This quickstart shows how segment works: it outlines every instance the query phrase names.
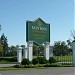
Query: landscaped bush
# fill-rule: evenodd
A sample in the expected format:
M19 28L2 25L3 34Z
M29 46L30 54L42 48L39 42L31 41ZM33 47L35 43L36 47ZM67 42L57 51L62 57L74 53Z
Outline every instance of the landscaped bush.
M44 64L48 63L48 60L46 58L42 57L37 57L39 64Z
M39 63L38 59L36 58L35 57L32 61L32 65L33 63L34 65Z
M49 60L50 66L52 63L56 63L56 60L52 57L50 57Z
M23 65L28 65L32 63L27 59L23 59L21 63Z

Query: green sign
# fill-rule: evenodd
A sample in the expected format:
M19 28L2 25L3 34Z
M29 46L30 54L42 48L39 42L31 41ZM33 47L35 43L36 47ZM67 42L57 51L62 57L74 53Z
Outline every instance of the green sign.
M32 21L27 21L26 24L26 41L29 42L27 41L32 41L38 44L41 44L46 42L50 42L50 24L46 23L40 18L36 19L38 20Z

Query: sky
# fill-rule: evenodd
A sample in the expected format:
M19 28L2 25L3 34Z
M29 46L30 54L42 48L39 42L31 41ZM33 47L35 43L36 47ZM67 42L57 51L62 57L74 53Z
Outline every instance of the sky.
M2 33L6 34L4 35L7 36L9 46L14 45L26 45L26 21L29 20L33 21L40 17L43 20L47 23L50 23L50 43L53 44L54 44L54 41L65 41L70 38L71 38L71 30L74 30L75 21L74 20L75 14L74 16L75 9L74 11L75 7L74 4L75 0L0 0L0 25L2 26L2 30L0 31L0 35L1 37Z

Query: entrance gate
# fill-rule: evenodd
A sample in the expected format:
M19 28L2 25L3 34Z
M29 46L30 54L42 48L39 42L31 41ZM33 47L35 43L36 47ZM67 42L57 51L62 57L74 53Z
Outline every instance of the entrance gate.
M45 45L44 56L48 61L49 59L49 52L50 48L49 50L50 46L50 24L46 23L40 18L36 19L38 20L32 21L27 21L26 24L26 34L27 48L25 49L24 47L25 52L24 50L25 53L23 53L27 55L24 57L29 59L29 61L32 61L33 57L33 44L34 42L40 45L43 44ZM75 42L72 42L72 56L53 56L57 61L58 63L65 64L73 64L74 67L75 65ZM17 47L17 58L18 62L21 62L22 60L22 53L21 48Z
M44 44L45 46L44 52L44 56L48 61L49 59L49 53L50 39L50 24L46 23L40 18L36 19L38 20L32 21L27 21L26 24L26 39L28 46L27 45L28 49L28 59L31 61L33 58L33 44L35 43L39 45L40 45Z

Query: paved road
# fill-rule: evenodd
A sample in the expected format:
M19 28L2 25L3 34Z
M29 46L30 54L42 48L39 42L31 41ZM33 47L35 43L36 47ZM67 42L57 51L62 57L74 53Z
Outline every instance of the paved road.
M20 70L6 71L0 71L0 75L75 75L75 71L74 73L75 69L74 67L52 67L50 68L38 69L24 70Z

